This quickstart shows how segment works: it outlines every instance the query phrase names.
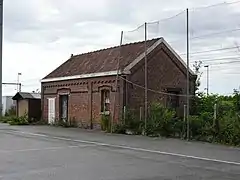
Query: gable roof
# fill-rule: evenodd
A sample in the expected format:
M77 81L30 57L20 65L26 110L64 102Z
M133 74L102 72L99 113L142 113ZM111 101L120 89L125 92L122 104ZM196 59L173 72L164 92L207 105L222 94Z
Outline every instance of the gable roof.
M72 57L52 72L43 79L61 77L72 76L84 74L97 73L103 72L116 71L118 67L117 68L117 64L120 52L120 46L116 46L116 47L109 48L91 52L78 55ZM134 43L123 45L121 47L121 62L120 67L124 67L126 66L139 56L140 54L144 52L144 42L136 42L138 43ZM155 42L159 40L160 39L155 39L147 41L147 48L148 48L154 44Z
M143 41L139 42L128 44L123 45L100 50L73 56L68 60L53 71L44 78L43 77L42 82L49 82L63 80L84 78L104 76L113 75L117 75L118 65L118 60L121 53L121 60L119 65L119 69L124 71L124 73L129 73L132 67L138 63L138 62L144 58L145 54L144 52L145 48L145 42ZM159 45L163 43L173 54L180 62L184 67L187 67L185 63L181 58L171 47L163 38L159 38L150 40L146 41L147 49L147 55L151 52ZM190 68L190 74L194 75L193 70L192 72Z
M11 99L15 100L24 99L41 99L41 94L37 93L33 93L23 92L19 92Z

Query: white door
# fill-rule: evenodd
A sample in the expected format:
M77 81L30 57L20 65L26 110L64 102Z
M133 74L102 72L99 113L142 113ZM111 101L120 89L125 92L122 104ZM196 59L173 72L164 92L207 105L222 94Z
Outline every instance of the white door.
M55 98L49 98L48 101L48 123L50 124L54 124L55 120Z

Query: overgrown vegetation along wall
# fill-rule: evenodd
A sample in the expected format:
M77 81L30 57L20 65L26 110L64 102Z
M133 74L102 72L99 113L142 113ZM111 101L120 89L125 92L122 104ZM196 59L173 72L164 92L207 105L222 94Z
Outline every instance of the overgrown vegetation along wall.
M190 120L190 138L193 140L197 140L209 142L213 142L232 145L240 145L240 97L239 93L235 91L235 93L231 96L208 95L202 94L198 94L194 99L194 105L192 108L191 114L189 118ZM145 123L136 118L138 116L132 112L135 111L127 111L125 120L121 120L123 122L114 126L114 132L119 133L125 133L130 132L133 134L140 134L144 133L149 136L158 136L180 138L186 138L187 125L185 121L182 119L177 118L174 111L165 107L158 103L152 103L149 111L149 115L147 120L146 129L145 127ZM217 104L216 119L214 119L214 104Z

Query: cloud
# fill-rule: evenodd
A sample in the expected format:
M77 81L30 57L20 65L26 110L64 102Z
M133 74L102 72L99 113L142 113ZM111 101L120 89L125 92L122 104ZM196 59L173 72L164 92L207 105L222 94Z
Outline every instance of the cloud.
M151 22L170 17L184 10L188 7L205 6L211 4L218 3L218 0L195 0L197 1L184 0L180 2L176 0L161 1L157 0L148 1L142 0L134 0L130 1L124 0L91 0L87 1L79 0L23 0L19 1L9 0L4 2L4 81L16 81L16 75L20 70L23 74L22 79L26 85L25 90L35 89L40 85L39 81L35 81L36 85L27 79L38 79L43 77L56 67L69 58L72 53L77 54L111 46L118 45L120 41L120 32L124 29L124 43L130 42L144 40L144 25L132 32L127 31L134 29L145 22ZM233 29L240 28L238 21L240 14L239 7L240 3L229 5L222 5L206 8L190 10L190 29L191 37L202 36L211 33ZM173 18L157 23L148 24L148 39L161 36L165 38L180 55L186 53L186 13L184 12ZM202 51L212 49L236 46L236 42L240 44L239 31L235 31L206 37L197 39L191 39L190 52ZM233 76L224 74L231 72L237 72L237 66L234 64L212 66L211 87L212 91L217 92L228 92L235 87L233 83L219 89L222 79L234 77ZM240 54L236 48L232 50L191 55L191 63L196 60L205 59L215 59L220 57L237 56ZM5 92L13 92L15 88L5 87ZM204 72L202 80L204 85L206 78ZM216 60L211 62L216 64ZM187 57L182 55L184 59Z

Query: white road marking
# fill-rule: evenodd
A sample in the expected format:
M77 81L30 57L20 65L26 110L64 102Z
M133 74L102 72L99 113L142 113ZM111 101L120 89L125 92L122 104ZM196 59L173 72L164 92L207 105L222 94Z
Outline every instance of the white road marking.
M46 135L42 134L32 133L20 131L20 133L24 134L37 136L44 137L49 137Z
M69 148L77 148L81 146L66 146L64 147L54 147L40 148L23 149L15 150L0 150L0 153L9 153L22 152L37 151L56 150L64 149Z
M152 153L164 155L179 157L193 159L205 161L209 161L214 162L228 164L240 166L240 162L228 161L216 159L195 156L182 154L177 153L173 153L161 151L148 149L142 148L133 147L121 145L117 145L111 144L103 143L92 141L80 140L65 138L53 136L51 136L40 134L31 133L25 132L21 132L21 133L30 135L44 137L61 140L76 142L91 144L99 146L104 146L116 148L126 149L136 151Z
M0 150L0 153L13 153L22 152L37 151L43 151L58 150L72 148L91 147L96 146L94 145L79 145L77 146L71 146L55 147L39 148L22 149L16 150Z

